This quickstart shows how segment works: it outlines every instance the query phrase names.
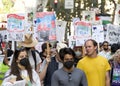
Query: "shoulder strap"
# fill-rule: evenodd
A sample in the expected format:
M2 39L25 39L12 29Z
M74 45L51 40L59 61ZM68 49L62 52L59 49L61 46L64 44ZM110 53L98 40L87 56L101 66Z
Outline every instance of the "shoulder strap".
M37 67L36 56L36 55L34 50L30 51L32 52L32 54L35 64L35 71Z
M34 51L39 55L39 56L43 63L44 58L43 60L43 56L42 53L37 50Z

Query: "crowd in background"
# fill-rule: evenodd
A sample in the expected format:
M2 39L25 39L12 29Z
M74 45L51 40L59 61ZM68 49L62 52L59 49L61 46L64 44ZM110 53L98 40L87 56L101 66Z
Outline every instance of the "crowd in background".
M67 44L57 42L53 45L48 42L43 43L41 46L42 51L40 52L36 50L35 49L36 44L38 43L37 40L33 39L31 35L32 34L27 34L25 38L26 38L25 41L19 43L19 47L18 47L13 51L11 48L11 43L9 43L9 47L7 48L7 52L4 58L3 62L4 64L9 66L8 70L5 74L2 84L2 86L13 86L13 84L19 84L21 86L26 86L24 85L31 86L120 86L120 45L118 44L111 44L110 46L109 42L105 41L99 45L95 40L91 39L90 39L85 42L84 46L74 46L74 48L69 48ZM4 53L1 49L2 53L0 54Z

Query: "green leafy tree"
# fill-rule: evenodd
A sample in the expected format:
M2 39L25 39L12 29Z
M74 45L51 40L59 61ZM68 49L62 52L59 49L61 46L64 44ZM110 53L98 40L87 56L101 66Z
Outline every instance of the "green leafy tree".
M13 7L13 2L10 0L2 0L3 6L3 13L9 13L11 8Z

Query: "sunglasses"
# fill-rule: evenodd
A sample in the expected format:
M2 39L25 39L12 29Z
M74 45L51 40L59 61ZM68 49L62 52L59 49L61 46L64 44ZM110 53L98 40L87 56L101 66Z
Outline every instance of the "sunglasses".
M68 81L70 82L72 79L72 74L70 73L68 73Z

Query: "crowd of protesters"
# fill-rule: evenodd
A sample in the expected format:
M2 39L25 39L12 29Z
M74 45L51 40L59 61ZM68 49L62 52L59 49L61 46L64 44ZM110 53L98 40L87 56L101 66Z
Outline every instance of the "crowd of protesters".
M12 48L9 48L7 52L9 55L9 52L11 57L10 59L8 55L5 55L4 64L9 66L9 69L5 74L2 84L2 86L14 86L14 84L19 84L16 86L120 86L120 48L119 44L111 44L110 46L109 42L105 41L104 41L100 47L99 47L97 42L93 39L89 39L85 42L84 46L75 46L73 49L68 47L68 45L64 43L56 43L54 46L48 42L43 43L41 46L42 51L38 52L35 48L35 47L38 42L37 40L33 38L31 34L26 34L25 37L25 41L18 43L19 47L20 48L17 47L14 51L10 50Z

